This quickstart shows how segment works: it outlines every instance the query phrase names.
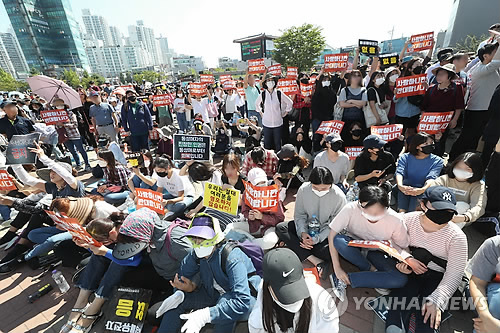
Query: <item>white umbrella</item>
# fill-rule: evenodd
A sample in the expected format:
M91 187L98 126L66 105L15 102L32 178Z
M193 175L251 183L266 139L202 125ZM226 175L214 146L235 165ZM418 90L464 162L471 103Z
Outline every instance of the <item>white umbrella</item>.
M59 98L63 99L66 104L72 109L82 106L81 100L79 94L72 88L62 81L42 75L37 75L27 79L28 84L34 93L40 95L50 103L51 103L54 98Z

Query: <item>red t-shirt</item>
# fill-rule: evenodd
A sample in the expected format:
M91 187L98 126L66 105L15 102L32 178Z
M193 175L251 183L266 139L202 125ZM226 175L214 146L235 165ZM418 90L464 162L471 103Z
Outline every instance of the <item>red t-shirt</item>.
M464 101L464 93L462 88L453 83L447 88L447 89L440 90L436 84L428 88L424 96L424 99L421 108L424 112L446 112L453 111L465 108Z

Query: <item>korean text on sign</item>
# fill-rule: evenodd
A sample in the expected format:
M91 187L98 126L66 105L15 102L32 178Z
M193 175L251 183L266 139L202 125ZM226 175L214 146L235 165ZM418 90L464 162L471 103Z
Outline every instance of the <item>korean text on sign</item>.
M224 83L225 81L232 80L232 76L230 75L220 75L219 78L220 83Z
M206 182L205 185L204 195L204 199L203 203L205 207L210 208L236 216L237 215L238 205L240 197L240 190L230 189L223 190L221 186L212 183Z
M254 186L249 182L244 181L245 189L244 196L245 204L251 208L262 212L265 211L270 211L275 212L278 210L279 192L278 185L266 186L261 187L259 186Z
M200 74L200 82L203 83L207 83L211 84L215 83L215 80L214 75L210 74Z
M290 79L297 79L298 77L298 67L287 67L287 78Z
M153 106L157 107L162 106L166 106L172 104L172 101L170 95L166 94L162 94L164 95L153 95L152 98L153 102Z
M65 122L69 122L70 121L66 110L62 109L61 110L57 109L59 110L54 110L40 111L40 115L44 121L47 125L53 125L57 123Z
M348 155L350 160L354 160L360 155L363 150L363 146L353 146L349 147L345 147L345 151L347 155Z
M312 96L312 92L313 94L315 84L313 83L305 84L301 83L300 85L301 93L303 97L308 97Z
M373 40L369 40L359 39L359 43L360 53L367 55L373 56L378 54L378 42Z
M0 170L0 190L5 191L15 190L17 189L12 179L12 178L6 170Z
M296 81L297 80L289 79L279 79L278 83L277 88L278 89L287 95L290 96L294 95L298 93L298 87Z
M324 56L324 62L325 70L326 72L330 72L346 70L348 66L348 53L342 53L338 54L329 54Z
M226 90L232 89L236 89L236 81L232 80L226 80L223 84L223 89Z
M344 125L344 122L337 120L333 120L329 121L323 121L316 132L318 134L326 134L335 133L340 134Z
M260 59L248 60L248 72L249 74L253 74L264 73L266 69L264 59L262 58Z
M163 197L161 193L148 189L144 189L136 188L137 204L137 209L141 208L146 207L162 215L164 214Z
M268 73L277 76L281 76L282 74L281 64L276 64L268 67Z
M202 96L207 94L206 84L204 83L193 83L193 82L189 84L189 91L191 95L196 96Z
M429 134L434 134L445 131L453 117L454 111L447 112L423 112L417 129L418 132L425 132Z
M418 75L411 76L398 78L396 81L395 91L396 98L425 94L426 89L423 83L425 83L427 79L427 74L422 74Z
M379 60L382 66L386 67L391 66L398 66L399 60L399 56L397 53L394 53L390 54L379 55Z
M384 141L390 142L395 140L399 138L402 134L403 126L402 124L390 124L392 125L375 126L371 126L371 134L377 135L381 137Z
M174 134L174 149L173 153L174 160L189 160L208 161L210 157L210 143L211 139L210 136L193 135L179 134Z
M99 247L103 244L92 238L92 237L80 224L77 219L68 217L63 213L56 213L52 211L44 210L47 214L54 222L58 226L69 232L73 237L79 240L97 247Z
M429 33L425 33L416 35L412 35L410 39L410 44L411 44L408 49L408 52L417 52L430 49L433 47L434 33L435 32L427 32Z

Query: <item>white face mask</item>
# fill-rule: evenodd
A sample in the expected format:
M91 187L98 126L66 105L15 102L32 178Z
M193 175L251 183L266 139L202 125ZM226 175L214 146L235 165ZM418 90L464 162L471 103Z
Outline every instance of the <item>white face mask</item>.
M471 172L456 168L454 168L453 171L453 173L457 179L464 180L466 180L472 177L473 175L473 173Z
M181 98L182 96L182 94L177 94L177 97Z
M322 81L322 86L325 87L330 86L330 81Z
M330 190L323 191L319 191L313 188L312 190L314 194L315 193L318 197L321 197L329 193Z
M377 86L378 85L382 85L385 81L385 79L383 78L377 78L375 82Z
M144 163L144 165L147 169L150 165L150 160L145 160Z
M391 82L395 82L399 76L398 74L394 74L393 76L392 74L389 78L389 79Z
M304 300L302 299L296 302L286 305L279 302L272 292L270 292L274 302L280 306L280 307L289 312L294 313L295 313L299 312L303 304Z
M98 160L98 165L102 168L108 167L107 166L107 162L102 160Z
M366 213L362 211L361 213L363 217L370 221L375 222L380 220L386 216L386 214L379 215L377 216L373 216Z
M272 81L268 81L267 84L267 89L269 89L269 90L274 88L275 84L275 82L271 80Z
M197 257L199 258L203 258L208 256L211 255L214 248L214 246L210 246L208 247L200 247L194 248L194 251Z

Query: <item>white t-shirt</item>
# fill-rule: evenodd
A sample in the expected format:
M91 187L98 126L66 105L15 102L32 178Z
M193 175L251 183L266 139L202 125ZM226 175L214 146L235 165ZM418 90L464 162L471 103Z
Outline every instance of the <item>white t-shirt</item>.
M175 112L185 112L185 103L184 98L176 98L174 101L174 110L175 110L179 107L182 109L179 109Z
M232 114L238 111L237 107L243 105L244 103L239 94L235 93L230 94L227 94L225 99L226 107L226 113Z
M209 123L210 121L207 108L208 104L208 98L204 98L200 101L195 100L197 99L192 99L191 104L193 108L195 116L198 113L202 115L203 120L205 123Z
M157 180L156 185L168 191L168 193L176 197L179 197L179 192L184 191L185 196L190 195L185 192L189 192L189 188L186 184L188 183L179 175L179 170L174 168L171 178L168 178L168 176L163 177L159 177L157 173L154 171L152 178Z

